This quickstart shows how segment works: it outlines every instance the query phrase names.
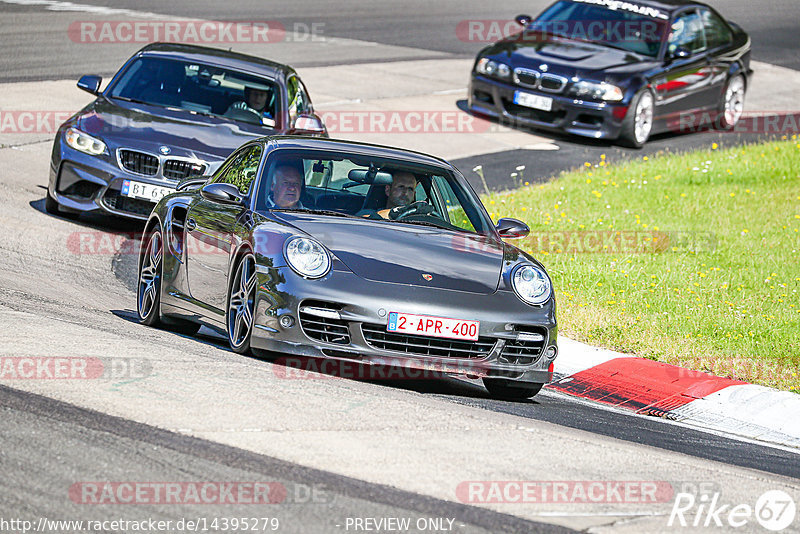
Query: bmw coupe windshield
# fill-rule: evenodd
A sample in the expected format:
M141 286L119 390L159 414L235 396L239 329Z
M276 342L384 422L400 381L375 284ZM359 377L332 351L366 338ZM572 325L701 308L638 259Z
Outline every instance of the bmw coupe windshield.
M667 14L655 8L614 0L561 0L553 5L543 13L527 28L526 32L541 32L563 38L590 42L623 50L650 57L658 57L662 42L666 39L668 18Z
M228 69L199 63L153 57L141 57L130 63L108 92L109 97L123 100L217 116L259 125L271 129L275 127L279 111L279 92L275 83L271 80Z

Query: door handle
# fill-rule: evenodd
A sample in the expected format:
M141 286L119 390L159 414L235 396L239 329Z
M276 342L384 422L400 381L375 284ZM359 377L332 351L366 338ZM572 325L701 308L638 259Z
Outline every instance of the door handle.
M197 226L196 222L193 218L189 218L186 222L185 227L187 231L191 231L195 230Z

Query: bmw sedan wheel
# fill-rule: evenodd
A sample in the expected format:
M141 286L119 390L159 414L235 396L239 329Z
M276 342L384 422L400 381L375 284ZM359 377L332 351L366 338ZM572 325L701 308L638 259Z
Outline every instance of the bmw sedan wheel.
M497 378L483 378L484 385L492 397L505 400L524 400L534 397L542 388L544 384L532 384L519 388L519 384L509 380Z
M650 91L645 89L637 94L633 100L629 112L623 122L620 138L623 143L630 147L639 148L645 144L649 137L653 126L654 110L654 98Z
M737 123L742 116L745 96L745 85L744 78L740 75L736 75L726 83L723 102L719 118L719 125L721 129L732 129Z
M250 340L253 328L256 285L257 279L255 265L255 258L253 254L247 254L241 260L236 268L234 277L231 282L228 302L227 323L227 330L230 345L233 351L242 354L247 353L250 349Z
M160 229L155 229L149 236L145 246L141 249L139 265L139 279L137 295L137 310L140 322L149 326L155 326L160 325L160 300L163 252L163 241Z

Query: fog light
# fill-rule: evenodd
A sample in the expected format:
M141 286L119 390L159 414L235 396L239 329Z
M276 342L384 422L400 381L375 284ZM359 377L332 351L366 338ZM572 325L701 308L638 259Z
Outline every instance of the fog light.
M551 346L546 349L545 354L545 358L548 360L554 360L557 354L557 350L555 346Z
M295 321L293 317L290 315L284 315L279 319L280 325L284 328L290 328L294 325Z

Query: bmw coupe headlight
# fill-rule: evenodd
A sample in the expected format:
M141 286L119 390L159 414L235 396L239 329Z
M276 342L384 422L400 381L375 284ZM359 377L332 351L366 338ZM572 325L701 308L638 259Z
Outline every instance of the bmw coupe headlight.
M526 264L516 268L512 274L512 285L515 292L520 299L529 304L534 305L539 305L543 304L550 298L552 291L549 279L545 273L534 265Z
M66 143L71 147L79 151L92 155L101 155L107 153L107 149L105 143L96 138L89 135L75 128L69 128L66 132L65 137Z
M475 72L488 76L496 77L502 79L509 79L511 74L511 70L509 66L503 63L492 60L488 58L481 58L476 65Z
M582 99L586 99L610 101L620 101L623 97L623 91L615 85L603 82L599 83L584 81L578 81L571 86L569 94Z
M319 243L313 239L297 236L289 239L286 244L284 250L284 254L288 264L293 270L302 276L309 278L319 278L325 275L329 271L331 264L331 259L326 249Z

